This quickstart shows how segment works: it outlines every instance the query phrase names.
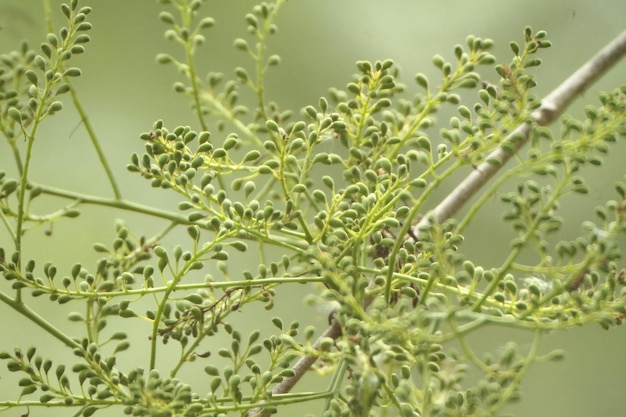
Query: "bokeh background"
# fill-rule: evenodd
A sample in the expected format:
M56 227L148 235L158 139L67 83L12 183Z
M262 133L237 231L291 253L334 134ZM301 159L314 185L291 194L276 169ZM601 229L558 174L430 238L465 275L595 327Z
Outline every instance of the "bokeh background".
M279 32L270 42L270 52L282 55L281 65L268 75L268 96L283 108L297 110L314 103L332 87L343 87L351 78L356 60L394 59L411 94L417 91L411 82L415 73L423 72L435 83L437 71L430 62L435 53L452 60L452 48L469 34L496 40L495 55L503 63L510 59L508 44L511 40L521 41L524 26L546 30L554 46L542 54L545 63L537 69L537 94L544 95L626 27L626 4L623 0L515 1L478 0L471 2L456 1L290 0L278 17ZM188 125L197 128L186 98L173 92L172 84L180 78L173 67L155 64L156 53L167 52L180 56L180 51L162 36L166 27L157 17L164 7L155 0L83 0L80 4L94 7L89 19L94 25L86 53L73 61L84 73L74 84L127 198L174 211L177 198L153 189L138 176L125 172L130 153L143 151L139 133L150 130L153 122L162 118L167 126ZM576 417L594 415L619 416L626 407L625 357L626 337L623 327L605 331L593 325L546 336L541 348L545 353L555 348L567 349L565 362L534 365L524 384L524 400L507 408L520 416ZM96 195L112 195L78 116L67 101L65 111L47 120L36 141L32 180ZM91 269L99 256L91 249L94 241L109 243L114 237L114 220L123 218L135 234L150 236L164 226L153 220L109 209L89 207L76 219L55 223L51 237L42 230L31 233L25 243L24 257L55 262L62 271L78 261ZM215 17L217 25L207 33L207 42L197 55L201 72L221 71L231 75L235 66L250 66L248 58L232 46L235 37L246 37L244 16L255 5L254 0L207 0L201 14ZM591 190L589 198L564 200L561 213L569 222L558 238L571 238L580 231L580 223L591 215L593 207L612 197L612 184L625 175L626 145L613 146L602 169L585 169ZM45 36L43 4L38 1L0 0L0 54L17 49L22 38L37 46ZM509 230L493 221L504 208L495 201L474 221L462 250L472 259L489 265L496 264L507 250ZM43 356L72 362L64 347L5 306L0 304L0 350L37 345L46 347ZM295 288L270 314L323 326L326 313L304 304L307 287ZM582 104L597 103L597 93L626 83L626 62L622 62L585 94L568 112L580 116ZM530 342L530 334L495 329L483 332L473 341L477 349L496 349L511 339L523 346ZM61 309L42 300L35 300L37 311L71 334L80 329L63 318L73 308ZM4 366L0 370L0 400L9 399L19 390ZM120 367L147 366L146 353L135 350L119 356ZM255 321L256 312L245 312L239 319L244 328L266 328L266 320ZM0 143L0 169L15 175L12 157ZM147 328L138 323L132 340L147 347ZM297 389L320 389L327 382L309 376ZM31 410L33 416L69 416L68 410ZM320 405L312 404L310 409L293 408L280 415L303 415L307 412L318 413ZM41 203L42 212L61 206L64 202L50 199ZM196 371L190 370L180 378L202 378L202 364ZM56 23L61 22L60 2L52 1ZM172 235L162 244L173 246L185 233ZM0 229L0 247L10 248L6 233ZM498 80L493 71L485 70L487 77ZM97 415L120 415L118 409ZM0 290L8 289L6 282L0 282ZM17 409L0 414L17 415Z

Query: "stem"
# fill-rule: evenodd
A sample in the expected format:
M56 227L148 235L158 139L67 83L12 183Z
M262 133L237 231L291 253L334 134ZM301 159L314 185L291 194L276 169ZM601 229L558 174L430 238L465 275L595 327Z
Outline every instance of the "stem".
M21 173L19 186L17 219L15 237L15 251L21 254L22 246L22 241L24 222L26 213L25 212L26 189L27 189L29 169L32 156L32 151L34 142L35 134L39 125L38 120L38 114L36 114L33 128L30 134L28 134L24 131L27 143L27 147L24 161L23 170ZM18 262L18 268L21 268L20 263L22 262ZM19 295L19 289L18 291L18 297Z
M19 313L60 341L68 347L73 349L82 347L78 343L69 337L63 332L58 329L24 304L21 301L12 299L2 292L0 292L0 301L12 308Z
M65 80L70 86L70 92L74 106L78 112L87 131L88 135L97 154L100 162L105 172L114 193L115 199L121 200L122 196L120 190L109 165L88 117L83 108L73 87L67 78Z
M191 94L193 101L193 108L202 130L205 131L208 129L203 116L200 95L200 90L196 73L194 58L194 54L193 37L191 36L181 43L183 43L187 65L188 76L191 87ZM193 13L190 8L185 2L181 9L181 15L183 22L183 27L191 32L191 24L193 17Z
M272 391L273 395L288 393L298 382L307 370L314 364L317 359L316 355L310 355L301 358L292 368L296 375L283 379L280 383L275 386ZM336 339L343 333L340 324L334 319L331 324L319 337L312 346L312 349L317 350L321 344L326 338ZM248 411L247 416L257 416L262 410L262 408L256 408ZM260 414L260 417L267 417L269 414Z
M75 192L44 185L32 183L33 186L41 187L44 194L70 199L78 201L83 204L90 204L116 208L122 210L126 210L172 221L178 224L191 224L186 216L157 209L137 203L121 199L113 199Z

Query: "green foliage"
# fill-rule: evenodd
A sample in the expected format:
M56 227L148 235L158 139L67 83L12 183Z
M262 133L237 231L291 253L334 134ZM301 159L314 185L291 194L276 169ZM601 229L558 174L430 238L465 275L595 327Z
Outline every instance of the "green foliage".
M420 92L408 99L393 61L356 62L357 73L346 85L299 112L286 111L267 99L263 77L282 60L268 53L268 40L277 30L274 19L285 2L261 3L245 16L249 37L236 39L233 46L251 58L251 67L236 67L232 80L222 73L203 73L193 60L214 21L200 15L202 1L171 1L159 18L167 26L166 37L182 47L181 57L160 53L158 63L176 66L183 78L173 89L189 97L197 126L166 127L161 120L141 136L145 152L131 155L127 170L148 180L150 186L180 196L179 211L174 213L122 200L104 158L103 165L117 198L99 198L31 183L28 173L38 128L44 119L62 109L58 96L71 90L69 79L81 73L67 61L84 50L90 9L73 2L60 6L68 26L48 35L39 53L28 48L0 57L0 130L14 156L20 178L10 179L0 171L0 218L15 247L0 250L0 270L9 286L0 295L1 300L71 349L77 360L70 365L39 356L40 348L5 350L0 356L22 390L18 399L1 401L3 407L64 405L83 417L114 406L131 416L194 416L272 414L285 404L324 399L325 415L479 416L498 415L506 404L519 398L522 379L534 362L562 359L562 350L541 355L538 344L543 332L596 322L606 329L621 322L626 312L624 282L617 239L625 232L626 183L615 184L616 197L595 210L596 221L584 222L579 238L557 242L551 237L567 223L559 214L559 202L570 194L588 192L579 170L585 165L600 165L611 144L626 133L626 88L602 94L599 107L586 106L584 121L565 116L558 136L531 120L541 101L532 92L535 82L531 70L542 62L536 55L550 45L545 33L525 28L523 44L511 43L512 61L501 65L489 51L493 41L469 36L464 45L455 45L452 63L437 55L432 62L442 73L434 83L419 73L414 80ZM21 242L31 226L77 216L83 204L97 204L131 211L170 222L159 235L139 238L120 220L110 244L95 243L93 249L103 256L93 268L76 263L68 272L28 259ZM277 287L306 282L319 290L314 299L338 306L329 319L340 326L341 335L317 339L323 330L266 317L278 330L273 334L242 334L230 321L230 315L260 303L269 311L278 300ZM503 183L519 181L512 191L498 196L507 207L502 219L512 228L510 253L497 265L480 265L463 255L464 229ZM514 161L462 216L414 227L436 202L434 192L457 181L452 174L472 172L483 163L497 165L504 162L490 155L498 147L515 156ZM510 343L495 353L474 351L467 337L490 325L529 330L533 340L528 350ZM83 335L77 340L59 330L22 302L22 293L75 307L68 320L82 325ZM300 376L293 364L302 357L314 358L318 372L333 374L326 392L285 394L280 384ZM64 209L43 215L33 213L29 202L42 195L66 197L71 201ZM133 369L118 369L115 355L129 349L148 353L146 362ZM151 335L149 344L132 345L124 326L130 321L141 321ZM180 356L173 367L160 370L156 361L165 343L176 344ZM207 374L202 388L178 380L179 371L191 365ZM172 248L159 242L178 227L189 235ZM522 124L531 124L529 149L519 149L525 138L509 134ZM486 66L501 76L498 86L482 81L479 71ZM446 107L458 111L445 127L433 116ZM253 109L238 103L241 90L251 91L257 102ZM259 258L257 270L244 270L239 260L250 255ZM220 275L198 278L206 264L217 264ZM231 343L220 347L211 340L218 333L227 334ZM482 373L476 381L466 378L470 365ZM28 144L24 156L17 146L23 139ZM80 103L74 94L74 104L82 115ZM97 138L89 132L99 154Z

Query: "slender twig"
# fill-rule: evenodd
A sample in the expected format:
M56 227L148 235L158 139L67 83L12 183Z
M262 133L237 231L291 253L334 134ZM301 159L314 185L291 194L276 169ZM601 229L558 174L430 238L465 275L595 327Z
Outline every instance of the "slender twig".
M73 349L80 348L80 344L68 336L30 308L20 300L11 298L2 292L0 292L0 302L12 308L24 316L51 335L68 347Z
M32 186L36 186L41 188L44 194L70 199L85 204L98 205L102 206L113 207L122 210L127 210L147 215L154 217L172 221L178 224L191 224L187 217L179 214L161 210L148 206L122 199L101 197L94 195L84 194L40 184L31 183Z
M317 355L309 355L302 358L293 366L294 376L289 378L285 378L272 389L272 395L288 393L299 381L306 372L316 361L318 357ZM333 320L331 324L318 338L314 343L312 347L314 350L318 350L322 342L328 338L337 339L342 333L341 327L337 321ZM268 414L261 414L263 409L261 406L248 411L246 415L249 416L257 416L266 417Z
M626 54L626 30L603 49L542 100L540 107L531 114L532 120L540 126L548 125L559 117L571 102L601 76L605 73ZM513 155L502 148L498 148L488 156L486 160L496 159L502 162L494 166L486 162L482 163L467 177L436 207L413 228L416 234L421 227L434 223L441 223L452 216L490 179L495 175L498 171ZM280 394L289 392L317 359L316 355L302 357L292 368L295 373L293 377L285 379L272 390L273 394ZM507 139L519 136L524 139L514 142L519 149L527 142L530 131L530 123L524 123L512 132ZM331 324L321 336L316 340L314 347L319 345L326 337L337 338L341 335L341 327L334 319ZM247 416L255 416L262 410L258 408L250 411Z
M65 81L70 85L70 94L75 108L79 114L94 148L97 154L114 194L116 200L122 200L122 195L113 173L91 123L86 113L83 108L81 103L75 90L67 78Z

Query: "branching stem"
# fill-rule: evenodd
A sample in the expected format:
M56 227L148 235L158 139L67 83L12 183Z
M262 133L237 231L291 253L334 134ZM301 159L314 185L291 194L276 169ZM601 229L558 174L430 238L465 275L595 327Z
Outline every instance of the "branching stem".
M531 114L531 121L522 124L507 137L522 136L524 140L514 142L520 149L527 141L532 121L541 126L548 125L558 118L572 101L576 98L595 81L606 72L626 54L626 31L624 31L552 92L542 100L541 106ZM508 153L501 147L488 156L486 160L496 159L502 162L497 165L492 165L486 162L482 163L474 170L432 211L413 227L414 232L418 232L419 228L430 223L440 223L452 217L488 180L492 178L511 157L514 153ZM273 393L278 394L289 392L316 361L317 356L306 356L298 361L293 368L295 375L284 380L274 388ZM327 337L336 338L341 335L341 326L334 320L323 334L315 341L316 346ZM253 412L247 415L255 415Z

